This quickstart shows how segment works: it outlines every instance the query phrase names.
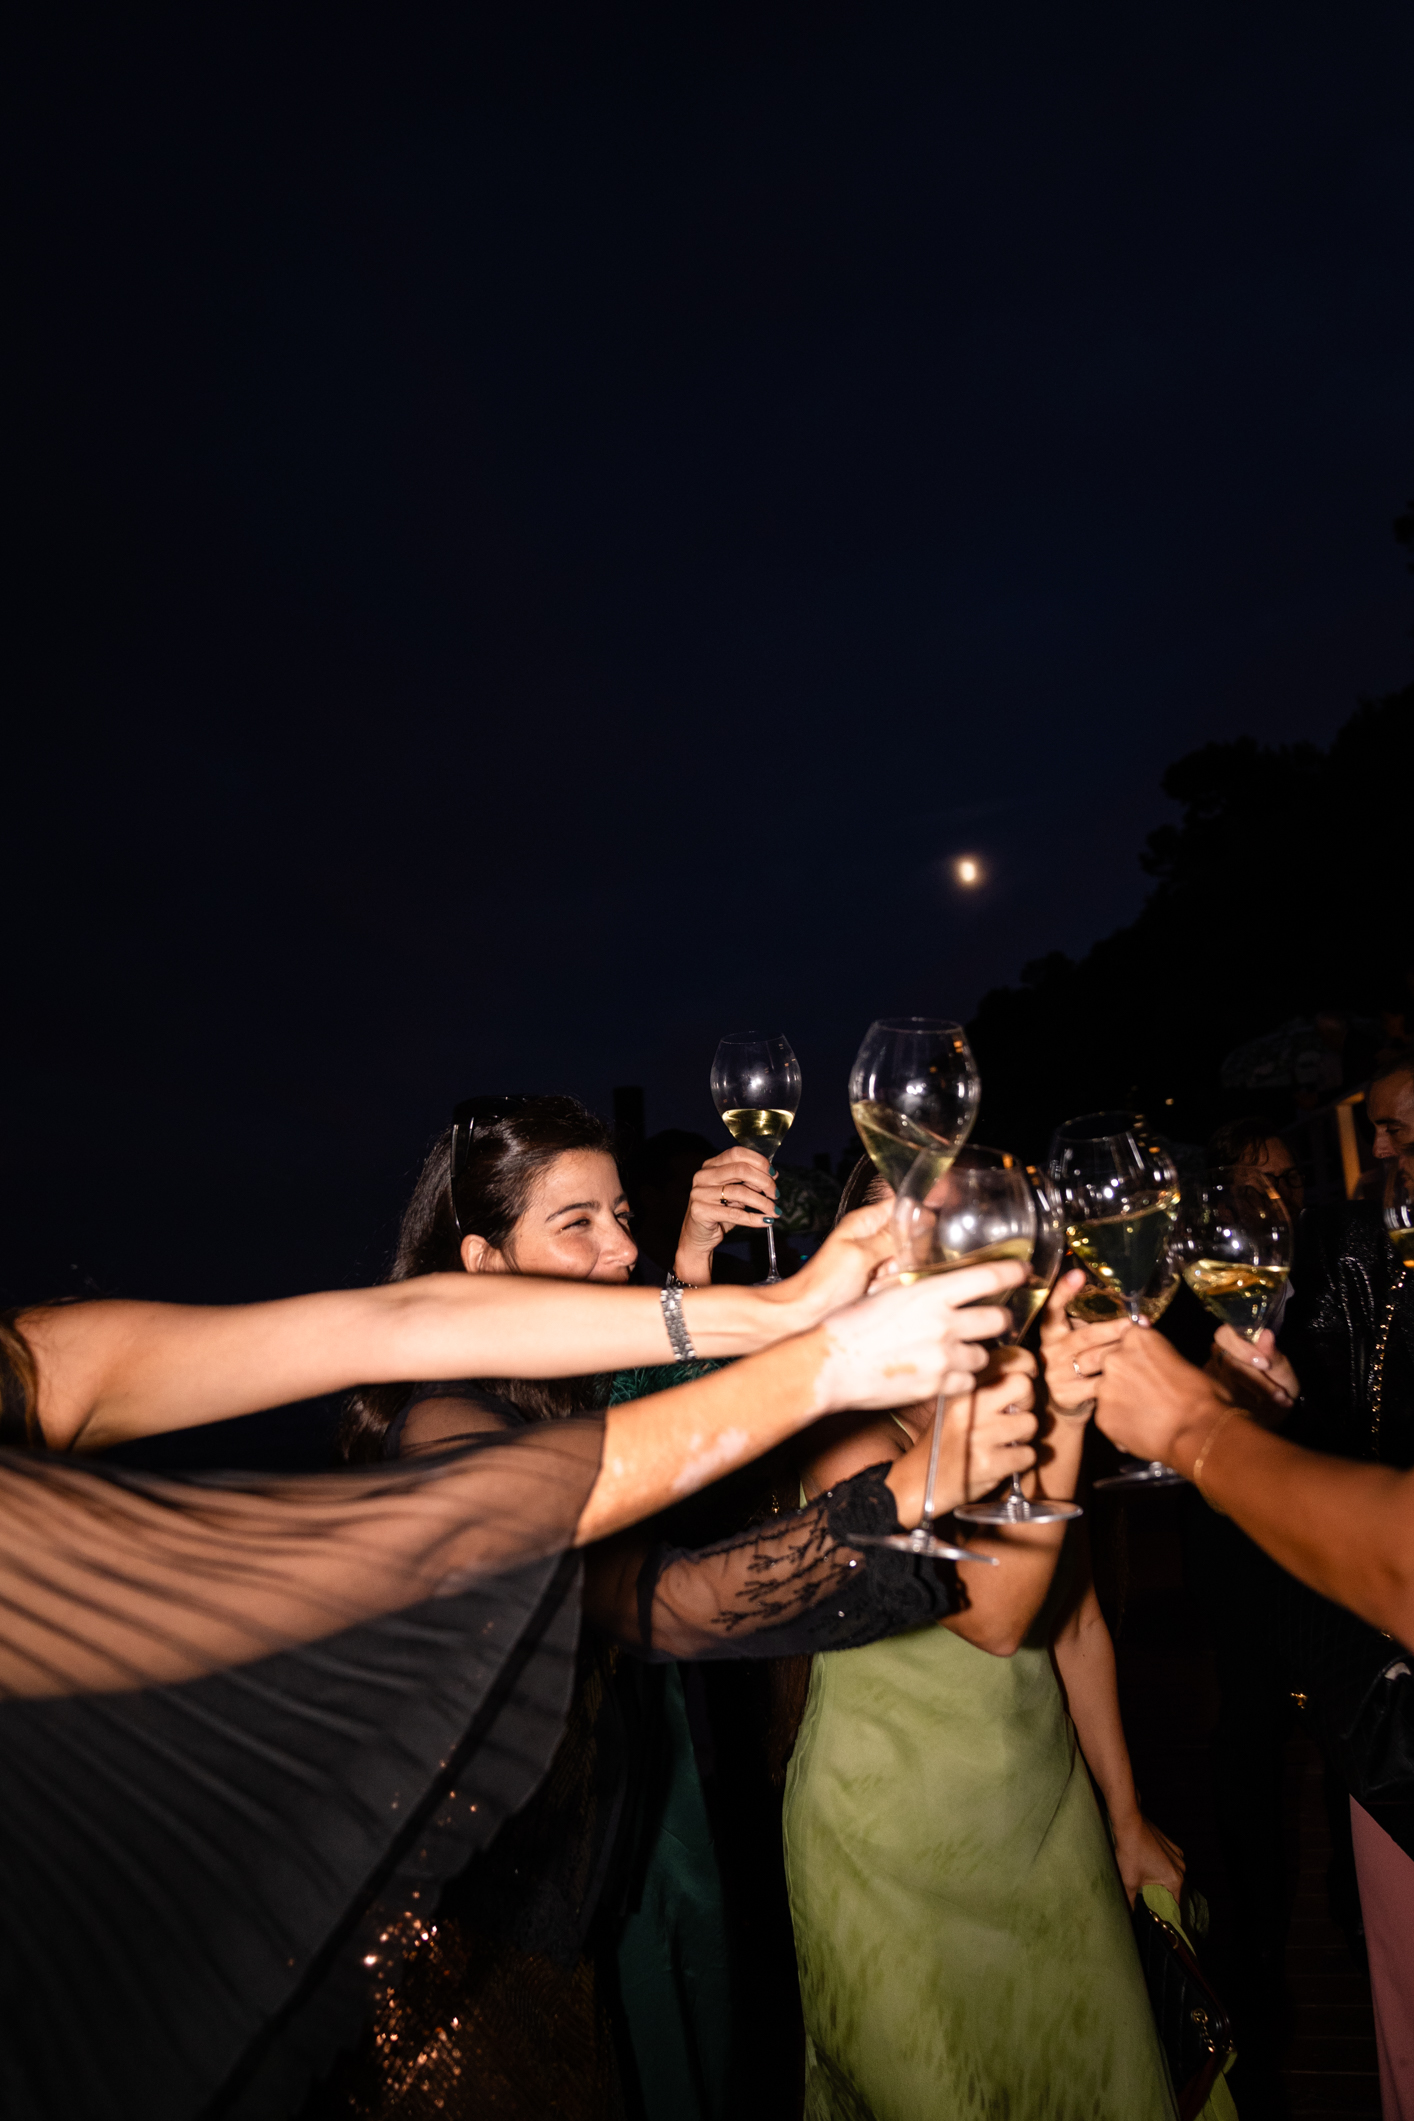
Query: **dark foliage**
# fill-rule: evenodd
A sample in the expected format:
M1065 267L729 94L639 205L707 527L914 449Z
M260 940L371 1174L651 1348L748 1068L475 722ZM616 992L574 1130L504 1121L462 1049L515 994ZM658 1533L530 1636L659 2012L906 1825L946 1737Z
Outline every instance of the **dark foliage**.
M1226 1052L1292 1018L1327 1011L1414 1016L1414 924L1410 915L1408 860L1414 787L1414 689L1413 685L1387 698L1362 704L1325 751L1307 744L1267 747L1247 738L1207 746L1177 761L1164 776L1164 793L1184 807L1182 821L1153 832L1142 860L1156 886L1135 922L1096 944L1078 964L1058 952L1024 967L1021 986L987 993L970 1030L986 1087L977 1136L1041 1154L1056 1123L1073 1113L1129 1104L1166 1132L1194 1142L1253 1101L1251 1092L1222 1092L1218 1070Z

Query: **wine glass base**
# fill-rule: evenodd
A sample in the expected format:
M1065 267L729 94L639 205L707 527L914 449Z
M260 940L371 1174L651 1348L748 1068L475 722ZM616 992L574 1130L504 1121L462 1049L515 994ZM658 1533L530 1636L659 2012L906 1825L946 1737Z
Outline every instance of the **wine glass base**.
M780 1283L784 1279L779 1272L774 1271L769 1273L758 1283L753 1286L764 1287Z
M888 1535L862 1535L849 1538L846 1543L853 1547L880 1547L922 1558L942 1559L957 1562L976 1562L998 1566L997 1557L949 1544L924 1532Z
M1008 1495L1001 1498L960 1506L953 1511L954 1517L967 1523L1000 1526L1049 1523L1076 1518L1084 1514L1081 1506L1071 1502L1041 1498L1032 1502L1023 1496Z
M1158 1461L1145 1463L1133 1462L1118 1473L1096 1481L1095 1490L1137 1487L1157 1489L1187 1484L1185 1477Z

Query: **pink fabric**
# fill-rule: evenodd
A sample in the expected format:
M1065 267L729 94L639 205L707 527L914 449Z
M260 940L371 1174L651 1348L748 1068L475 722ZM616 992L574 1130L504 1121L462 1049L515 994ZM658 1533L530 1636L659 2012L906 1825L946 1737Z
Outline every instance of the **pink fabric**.
M1368 1951L1378 2051L1383 2121L1414 2121L1414 1861L1352 1797L1351 1814L1355 1861Z

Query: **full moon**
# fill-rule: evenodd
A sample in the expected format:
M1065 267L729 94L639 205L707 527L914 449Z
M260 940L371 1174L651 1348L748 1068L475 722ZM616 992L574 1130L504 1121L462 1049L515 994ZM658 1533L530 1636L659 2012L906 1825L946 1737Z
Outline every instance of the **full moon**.
M980 866L974 859L965 857L956 862L955 871L958 880L962 885L971 886L980 882Z

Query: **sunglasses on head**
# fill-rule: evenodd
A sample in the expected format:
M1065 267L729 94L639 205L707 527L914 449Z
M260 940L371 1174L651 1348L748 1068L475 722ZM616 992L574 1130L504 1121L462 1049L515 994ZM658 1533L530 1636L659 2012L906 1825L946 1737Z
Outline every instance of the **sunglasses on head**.
M454 1221L459 1236L464 1235L456 1206L455 1187L465 1167L468 1154L479 1128L484 1129L523 1110L531 1100L526 1093L472 1097L457 1104L452 1115L452 1135L449 1157L449 1193Z

